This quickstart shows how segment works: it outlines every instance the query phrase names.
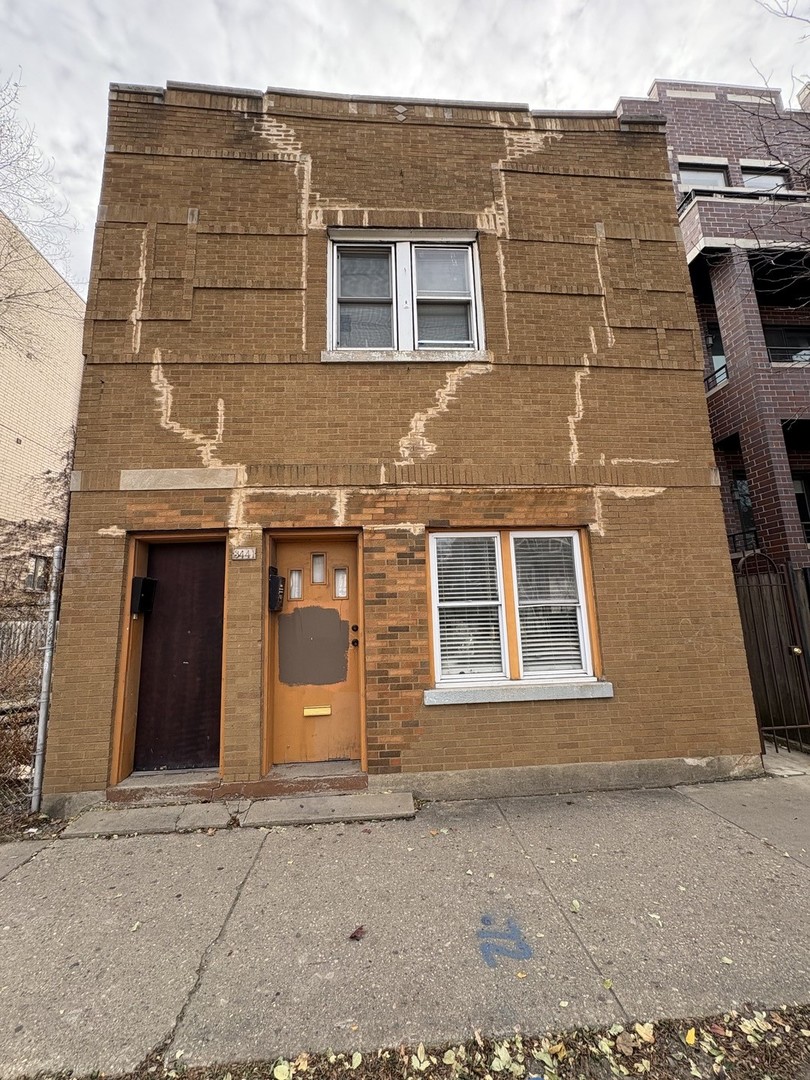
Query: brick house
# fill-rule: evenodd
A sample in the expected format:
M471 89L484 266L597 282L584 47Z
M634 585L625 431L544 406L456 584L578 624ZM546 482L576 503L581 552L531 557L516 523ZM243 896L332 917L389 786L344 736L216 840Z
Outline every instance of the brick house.
M114 85L85 337L87 359L46 775L48 793L150 790L165 772L175 788L212 794L290 790L303 784L403 787L434 794L573 789L759 772L761 764L704 403L702 356L660 122L607 114L539 114L522 105L353 98L273 90L260 92L170 83L164 88Z
M625 118L654 114L665 118L669 157L704 349L707 400L731 554L737 558L754 547L797 570L810 566L810 215L806 188L810 112L785 110L778 89L685 82L655 81L646 100L621 99L618 112ZM806 87L801 102L810 106L810 93Z

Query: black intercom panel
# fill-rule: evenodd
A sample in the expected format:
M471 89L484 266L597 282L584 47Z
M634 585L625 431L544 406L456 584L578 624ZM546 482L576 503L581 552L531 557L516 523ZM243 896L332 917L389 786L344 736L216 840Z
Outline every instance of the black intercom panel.
M157 583L156 579L145 577L133 577L131 600L131 615L152 613Z
M269 569L269 610L276 613L282 609L285 594L286 578L279 575L276 567L271 566Z

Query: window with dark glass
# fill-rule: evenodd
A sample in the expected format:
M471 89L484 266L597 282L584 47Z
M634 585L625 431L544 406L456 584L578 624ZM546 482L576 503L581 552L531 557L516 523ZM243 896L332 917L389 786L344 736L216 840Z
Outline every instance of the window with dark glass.
M810 328L775 326L764 326L763 331L771 363L810 363Z
M43 592L47 590L48 584L48 575L50 559L46 557L32 554L28 558L28 562L27 571L24 584L27 589L39 592Z
M794 475L793 481L799 515L804 530L806 542L810 545L810 475L806 474Z

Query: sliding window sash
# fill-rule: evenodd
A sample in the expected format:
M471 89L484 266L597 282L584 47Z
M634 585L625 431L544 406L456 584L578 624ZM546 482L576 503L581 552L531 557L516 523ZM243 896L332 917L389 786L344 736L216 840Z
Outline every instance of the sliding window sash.
M513 594L521 680L567 679L592 676L587 609L585 603L585 586L579 535L575 532L515 532L510 534L513 577Z
M434 657L437 682L445 684L501 681L509 678L506 642L503 577L498 533L466 533L449 535L437 534L431 536L431 567L434 604Z

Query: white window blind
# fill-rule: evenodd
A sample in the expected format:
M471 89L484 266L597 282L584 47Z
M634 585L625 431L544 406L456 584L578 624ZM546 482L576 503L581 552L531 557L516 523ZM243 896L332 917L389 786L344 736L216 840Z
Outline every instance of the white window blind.
M498 537L494 536L434 536L435 572L435 586L437 597L438 635L441 677L447 679L496 677L505 675L502 625L503 619L502 587L499 563Z
M430 539L434 601L434 642L436 681L458 684L516 679L538 681L593 679L580 543L577 532L538 531L505 533L434 534ZM506 594L501 557L508 561L506 580L513 583Z
M541 675L551 673L578 673L583 671L582 626L573 536L547 537L535 535L512 537L516 580L518 629L523 675Z

